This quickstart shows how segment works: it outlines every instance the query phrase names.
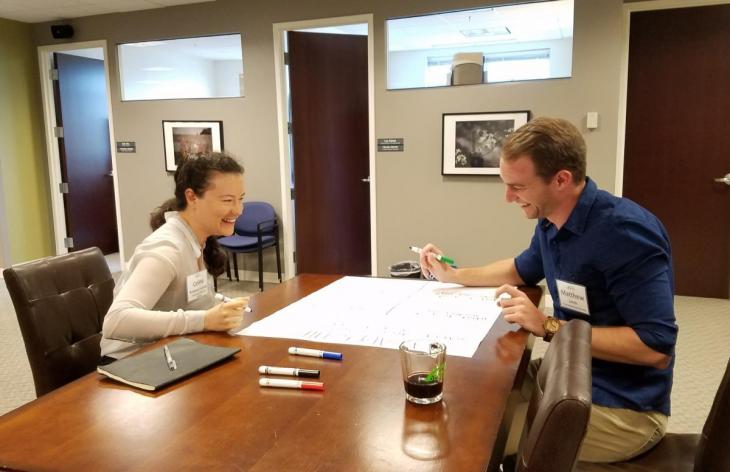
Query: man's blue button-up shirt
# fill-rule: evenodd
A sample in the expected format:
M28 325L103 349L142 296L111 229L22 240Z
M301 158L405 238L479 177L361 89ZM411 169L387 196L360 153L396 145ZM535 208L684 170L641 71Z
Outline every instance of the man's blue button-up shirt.
M659 352L673 356L677 333L673 304L673 274L670 245L666 230L654 215L630 200L616 197L597 188L593 181L587 177L585 186L568 220L559 230L547 219L539 219L529 248L514 260L519 276L528 284L536 284L544 278L553 299L556 317L565 320L582 317L597 327L630 326L647 346ZM626 408L639 411L658 411L669 415L671 390L674 361L665 369L611 362L593 358L593 403L609 407ZM561 306L555 279L586 287L590 315L586 316Z

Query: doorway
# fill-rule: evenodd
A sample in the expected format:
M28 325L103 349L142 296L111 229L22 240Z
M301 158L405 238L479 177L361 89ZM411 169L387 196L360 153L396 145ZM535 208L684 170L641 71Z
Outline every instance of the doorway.
M274 25L282 196L282 220L284 229L285 263L285 278L303 272L375 275L377 268L375 212L374 120L372 15L280 24ZM337 90L336 83L347 83L354 87L356 80L359 93L346 93L346 89ZM342 75L353 74L351 81L343 79Z
M662 8L659 1L645 9L628 10L630 24L627 39L627 73L625 85L625 139L622 169L622 194L655 213L666 227L672 245L677 295L730 299L730 185L719 180L730 172L730 131L726 115L730 107L730 29L730 3L679 8L674 2L665 3L673 8Z
M123 261L121 230L112 119L106 43L102 41L39 47L39 52L51 195L56 253L60 254L93 246L99 247L105 255L119 253Z

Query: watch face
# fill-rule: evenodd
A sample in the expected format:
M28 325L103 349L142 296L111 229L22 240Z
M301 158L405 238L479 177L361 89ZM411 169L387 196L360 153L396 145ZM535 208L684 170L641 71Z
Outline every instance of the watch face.
M545 326L546 330L550 331L554 333L555 332L559 329L559 325L560 325L558 320L554 318L548 318Z

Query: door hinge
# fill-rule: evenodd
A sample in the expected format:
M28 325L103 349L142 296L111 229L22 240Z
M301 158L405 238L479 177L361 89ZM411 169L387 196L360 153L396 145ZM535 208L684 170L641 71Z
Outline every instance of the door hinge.
M50 80L55 81L59 80L59 73L57 68L52 68L54 69L50 69L49 72Z
M68 183L64 182L60 182L62 183L59 183L59 190L61 194L68 194L69 192L69 188Z
M293 262L295 263L297 262L296 251L294 251L293 254Z
M68 249L70 249L74 248L74 242L72 237L65 237L64 240L64 247Z
M284 63L285 65L289 65L290 64L289 59L289 54L290 53L286 52L284 54Z
M55 126L53 129L53 133L55 138L63 138L64 136L64 131L63 127L59 126Z
M295 198L295 189L293 188L290 189L290 194L291 200L294 200Z
M292 124L291 122L287 122L288 134L292 135Z

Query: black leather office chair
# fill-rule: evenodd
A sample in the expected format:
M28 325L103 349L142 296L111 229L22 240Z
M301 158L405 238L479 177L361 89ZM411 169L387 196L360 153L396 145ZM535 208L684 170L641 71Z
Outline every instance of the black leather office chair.
M3 274L16 312L33 376L37 395L43 395L94 370L100 359L100 342L103 319L113 299L114 282L104 257L98 247L16 265L4 270Z
M517 455L506 459L504 465L504 471L527 472L570 472L576 463L579 450L586 433L590 416L592 396L591 355L591 327L589 323L575 319L564 325L554 337L546 352L538 372L534 390L528 407L526 420Z
M730 471L730 449L727 444L727 438L730 431L730 359L701 434L668 434L652 449L630 461L608 464L579 463L576 470L582 472L711 472Z

